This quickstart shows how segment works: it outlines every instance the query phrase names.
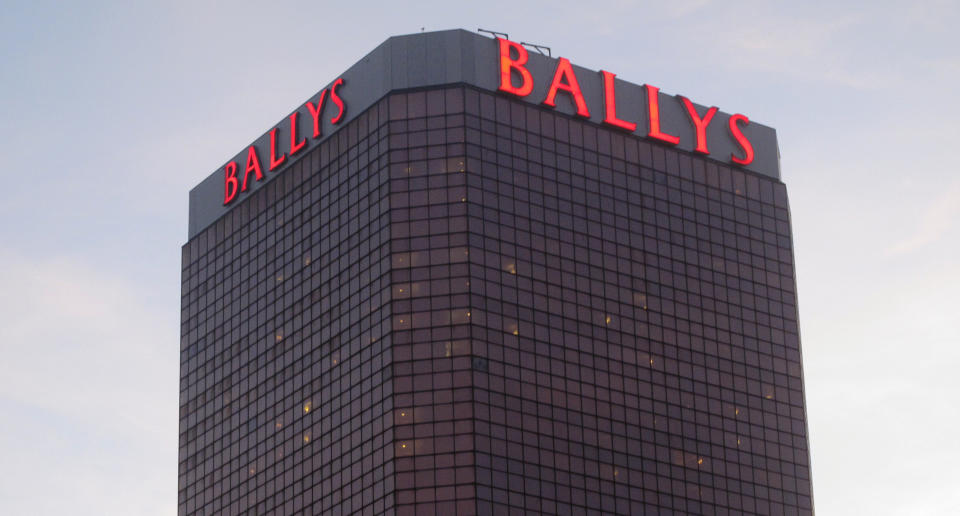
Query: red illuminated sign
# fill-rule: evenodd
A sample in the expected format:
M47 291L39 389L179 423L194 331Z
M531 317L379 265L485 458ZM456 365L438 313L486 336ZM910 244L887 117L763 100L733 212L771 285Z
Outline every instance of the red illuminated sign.
M738 125L739 121L745 124L749 123L747 116L740 114L736 114L731 116L728 123L730 132L735 139L744 151L744 158L739 158L734 155L730 155L732 161L741 165L748 165L754 160L754 151L752 145L749 141L743 134Z
M261 181L265 177L258 148L255 144L248 146L244 172L242 178L238 178L239 165L234 160L224 165L224 195L223 204L227 205L236 199L240 192L245 192L251 184L250 179L251 171L254 176L253 181ZM279 168L288 160L305 149L308 144L308 138L300 133L299 122L300 113L299 110L290 115L286 143L282 149L281 127L273 127L269 133L269 172ZM338 91L345 81L340 77L329 88L321 91L316 102L308 101L305 105L312 121L312 139L321 138L322 115L328 95L338 111L329 121L334 125L339 124L343 119L346 109L345 104Z
M521 97L529 96L534 90L534 77L526 66L529 59L528 51L520 44L498 37L500 81L498 91ZM578 80L570 61L562 57L557 60L555 72L542 105L556 108L555 100L558 93L565 93L574 105L578 116L589 118L590 114ZM648 128L645 136L670 145L679 145L681 137L665 132L661 126L660 89L648 83L645 87ZM621 118L617 111L615 80L616 74L601 70L603 89L604 124L630 132L636 132L639 123ZM693 147L694 151L709 156L707 137L712 120L718 111L718 107L711 107L701 116L691 101L685 97L678 96L691 124L695 140ZM743 114L730 115L728 123L729 135L742 150L743 157L731 154L728 161L744 166L749 165L754 160L754 148L741 128L749 124L749 119Z
M659 88L653 86L648 84L645 87L647 95L649 130L647 136L676 146L680 141L679 137L667 134L661 131L659 100Z
M499 90L522 97L531 94L534 85L532 75L524 66L527 62L529 57L527 51L522 45L503 39L498 39L500 46L500 83ZM521 86L513 86L512 75L513 70L520 74ZM511 57L511 50L518 55L515 59Z
M542 104L555 108L555 98L558 91L563 91L569 94L577 107L577 115L582 117L589 118L590 114L588 110L578 82L572 68L570 61L561 57L558 61L558 65L552 82L546 98Z
M698 114L692 102L687 97L679 96L694 126L696 135L696 144L695 151L705 154L709 154L706 138L706 129L712 119L718 110L717 106L709 108L706 114L701 118Z
M724 145L725 152L735 151L720 159L742 166L750 165L754 160L754 147L744 130L750 123L747 116L739 114L730 115L723 132L723 122L713 124L718 107L709 107L702 115L688 98L661 96L658 87L647 84L640 90L646 99L639 109L646 112L637 113L636 92L625 93L631 99L618 112L617 101L616 74L601 69L602 99L602 124L631 133L641 132L642 136L672 146L678 145L704 155L711 155L707 137L718 143L721 134L731 145ZM272 128L261 142L262 148L256 144L249 145L245 156L223 166L224 188L223 206L229 205L256 183L265 179L268 173L277 171L287 165L314 141L323 137L323 122L328 115L330 125L338 125L344 118L346 107L340 91L344 85L344 78L339 78L290 116L287 121ZM498 91L521 98L530 96L534 91L535 79L528 65L530 57L524 45L497 37L499 52L499 80ZM588 119L592 117L579 79L570 59L561 57L557 59L545 96L540 102L544 107L557 108L557 97L563 97L574 109L577 116ZM692 130L685 133L675 126L678 108L684 112ZM669 132L662 124L661 101L668 108ZM592 92L596 86L590 78L587 91ZM639 129L644 115L647 127ZM693 141L681 142L681 138L689 139L692 132ZM332 103L335 114L327 107Z
M614 82L616 75L610 72L601 70L604 88L604 102L605 114L604 123L632 132L636 130L638 124L619 119L616 115L616 98Z

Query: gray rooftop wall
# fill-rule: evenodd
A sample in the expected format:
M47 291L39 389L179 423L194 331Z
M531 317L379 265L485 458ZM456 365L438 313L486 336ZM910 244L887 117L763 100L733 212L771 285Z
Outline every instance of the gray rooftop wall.
M229 205L224 205L224 166L231 161L237 162L242 177L249 145L243 146L240 151L190 191L188 239L193 237L243 201L251 193L288 168L309 150L333 134L339 125L344 125L392 91L462 83L495 92L499 85L499 45L493 38L462 30L451 30L390 37L340 76L345 82L336 90L346 105L345 117L334 127L329 118L337 111L327 95L321 138L311 139L312 119L305 102L298 107L301 135L306 136L307 146L295 159L288 156L282 166L268 172L270 153L270 130L278 126L280 150L287 149L289 137L287 131L290 112L250 144L258 148L265 177L263 181L255 181ZM743 168L759 174L780 179L779 155L775 130L752 121L741 129L752 143L755 153L754 161ZM693 151L695 144L694 129L679 99L673 95L660 92L661 129L680 138L679 149ZM619 80L616 84L618 117L638 124L634 135L645 137L648 125L645 87ZM592 122L602 125L604 114L603 84L600 72L574 65L573 69L587 103ZM530 51L527 66L534 79L534 91L520 100L539 105L546 96L558 60ZM730 114L721 111L716 114L707 133L711 158L728 164L730 153L743 154L726 129ZM555 111L575 116L576 110L569 95L557 94ZM306 100L318 102L320 91ZM699 114L703 114L708 107L697 104Z

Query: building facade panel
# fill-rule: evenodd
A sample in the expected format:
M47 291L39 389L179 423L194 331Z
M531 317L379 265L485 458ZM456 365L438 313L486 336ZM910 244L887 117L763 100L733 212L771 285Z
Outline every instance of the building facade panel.
M389 92L189 240L183 248L179 513L189 514L813 514L789 210L785 187L775 176L755 173L466 83Z
M381 514L393 505L392 426L387 416L392 404L388 290L390 268L386 104L380 103L367 111L240 205L192 239L183 249L180 471L179 514Z
M389 96L390 140L391 285L394 400L394 447L396 466L396 505L398 514L476 514L472 368L470 287L471 281L467 213L466 130L462 86L400 93Z
M487 93L467 90L467 191L470 230L472 351L484 360L483 371L474 371L479 512L510 508L563 514L720 513L804 514L812 509L788 210L782 182L736 170L658 145Z

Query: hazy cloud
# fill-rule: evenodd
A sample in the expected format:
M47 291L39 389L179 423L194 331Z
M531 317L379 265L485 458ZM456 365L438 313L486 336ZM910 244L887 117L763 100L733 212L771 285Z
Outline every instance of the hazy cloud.
M939 192L923 209L919 216L915 230L908 236L897 241L885 251L889 255L901 255L920 251L946 237L952 238L955 244L960 239L960 235L954 234L960 221L960 181L956 181ZM909 217L909 213L904 215Z
M154 314L138 287L97 268L67 258L36 259L7 253L0 255L0 284L4 285L0 306L5 321L0 327L0 408L3 414L0 432L5 466L0 474L0 492L5 514L172 514L175 510L176 463L169 444L177 424L177 378L169 373L177 368L177 330L168 314Z

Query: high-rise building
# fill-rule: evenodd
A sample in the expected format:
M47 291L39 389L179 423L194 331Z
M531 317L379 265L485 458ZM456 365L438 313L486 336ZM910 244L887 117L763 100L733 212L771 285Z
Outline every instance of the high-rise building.
M183 249L179 494L179 514L811 514L813 510L789 213L774 131L741 115L733 115L535 52L508 40L458 30L392 37L201 182L190 194L189 240Z

